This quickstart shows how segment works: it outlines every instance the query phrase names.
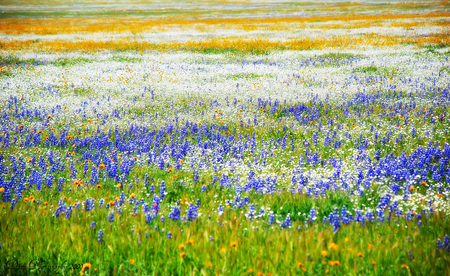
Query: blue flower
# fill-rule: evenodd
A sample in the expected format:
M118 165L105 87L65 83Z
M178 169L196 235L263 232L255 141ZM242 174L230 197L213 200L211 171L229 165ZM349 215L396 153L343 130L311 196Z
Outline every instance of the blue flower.
M104 232L101 230L99 230L98 235L98 242L103 242L104 240Z
M180 220L180 209L176 206L174 206L171 213L169 213L168 218L172 219L173 220Z
M113 221L114 223L114 212L109 212L108 215L108 222L112 223Z
M191 203L189 206L187 215L187 219L190 221L194 221L197 217L197 207L195 206Z

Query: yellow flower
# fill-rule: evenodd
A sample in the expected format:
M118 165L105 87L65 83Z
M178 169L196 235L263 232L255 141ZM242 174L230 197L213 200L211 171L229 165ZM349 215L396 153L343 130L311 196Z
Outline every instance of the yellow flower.
M115 201L112 200L108 203L112 206L114 206L115 205Z
M362 256L363 258L363 255L360 251L359 253L358 251L357 256L361 258Z
M99 169L103 169L107 167L103 164L100 164L99 167Z
M117 186L117 188L121 188L122 184L120 183L118 183Z
M222 254L226 252L226 249L225 248L221 248L220 250L220 254L221 252Z
M327 255L327 251L326 250L322 250L321 253L323 257L326 257Z
M180 257L184 258L186 254L185 252L181 252L180 255Z
M345 239L346 244L349 240L349 238L347 236Z
M130 196L132 198L136 198L136 196L133 192Z
M185 242L190 245L194 245L194 240L193 239L189 239Z
M98 188L102 188L103 187L99 184L98 183L96 187Z
M1 187L0 189L0 193L3 193L5 190L5 188Z
M135 260L134 259L130 259L129 261L131 264L135 264Z
M231 242L230 246L234 248L238 246L238 243L236 241L232 241L234 242Z
M80 275L83 275L85 271L92 268L92 265L89 263L84 263L80 272Z
M179 250L182 251L183 251L185 247L184 244L180 244L178 247Z

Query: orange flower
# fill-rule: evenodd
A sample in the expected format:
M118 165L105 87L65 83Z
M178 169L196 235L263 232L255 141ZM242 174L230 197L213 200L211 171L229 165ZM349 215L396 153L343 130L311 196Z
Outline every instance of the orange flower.
M326 257L327 255L327 251L326 250L322 250L321 253L323 257Z
M179 250L182 251L183 251L185 247L184 244L180 244L178 247Z
M328 268L327 270L326 268L325 273L328 274L329 272Z
M368 244L368 250L369 250L374 246L372 244Z
M5 188L1 187L0 189L0 193L3 193L5 190Z
M134 259L130 259L129 261L131 264L135 264L135 260Z
M232 241L234 242L231 242L230 246L234 248L238 246L238 243L236 241Z
M259 272L258 271L257 276L264 276L264 273L263 272Z
M331 243L331 247L334 251L338 250L338 246L334 243Z
M112 206L114 206L115 205L115 201L112 200L108 203Z
M96 187L98 188L102 188L103 187L99 184L98 183Z
M194 245L194 240L193 239L189 239L185 242L190 245Z
M409 189L409 191L411 191L415 190L415 187L411 186Z
M186 254L185 252L181 252L180 255L180 257L184 258Z
M427 183L424 181L423 180L420 184L426 186L427 186Z
M206 265L207 268L211 267L214 265L210 262L209 261Z
M375 266L377 264L376 261L373 261L372 264L373 265Z
M117 185L117 188L121 188L122 186L121 182L120 184L119 182Z
M297 266L300 268L303 267L303 263L299 262L298 262Z
M334 265L339 266L340 266L340 261L336 260L334 261Z
M438 192L437 197L443 197L443 194L439 193ZM1 189L1 188L0 187L0 189Z
M408 271L409 267L409 266L405 264L402 264L401 267L407 269Z
M132 198L136 198L136 196L133 192L130 196Z
M357 255L359 257L363 257L363 254L360 252L358 252Z
M99 167L99 169L104 169L107 167L103 164L100 164Z
M254 272L255 271L251 268L250 267L247 271L248 274L249 272L249 274Z

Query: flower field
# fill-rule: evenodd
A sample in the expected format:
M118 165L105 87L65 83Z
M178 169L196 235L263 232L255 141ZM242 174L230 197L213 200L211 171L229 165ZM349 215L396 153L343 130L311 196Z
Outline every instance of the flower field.
M4 1L0 7L0 275L450 275L450 134L448 116L450 100L450 1L381 2L217 1L134 2L125 4L119 1L16 1Z

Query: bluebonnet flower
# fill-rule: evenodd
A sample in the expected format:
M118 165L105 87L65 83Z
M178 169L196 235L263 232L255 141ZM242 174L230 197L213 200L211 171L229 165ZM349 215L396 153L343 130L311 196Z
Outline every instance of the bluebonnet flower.
M436 243L436 251L439 251L443 246L443 245L440 239L438 239Z
M286 219L281 223L281 227L284 228L290 227L291 225L290 214L287 214Z
M214 239L211 235L209 238L209 241L214 241Z
M13 209L16 204L16 203L15 199L12 199L10 209L13 210Z
M91 228L96 227L96 222L95 221L91 223L90 226Z
M166 239L172 239L172 235L171 232L167 232Z
M125 202L125 196L123 190L120 195L119 204L119 206L122 206Z
M165 183L164 181L161 181L160 190L160 196L161 200L164 200L166 192L165 194L165 192L166 188Z
M65 215L66 213L66 218L69 219L71 218L72 208L72 206L68 206L70 207L66 210Z
M114 212L109 212L108 215L108 222L114 222Z
M150 188L149 192L152 193L156 192L155 191L155 188L153 184L150 186Z
M150 213L151 212L146 212L145 215L146 223L149 224L151 223L152 217Z
M267 223L271 224L274 224L275 223L275 219L273 211L271 211L269 217L269 222Z
M194 182L197 182L199 179L199 174L198 170L194 170L193 176L194 178Z
M203 185L202 188L201 192L207 192L207 189L205 185Z
M223 214L223 206L220 204L218 208L218 212L219 216Z
M252 204L250 204L249 210L247 216L251 221L254 217L255 211L255 206L252 202Z
M406 215L406 220L409 221L412 219L412 213L411 212L407 212Z
M336 206L333 213L333 231L337 231L340 227L340 218L339 214L338 209Z
M314 207L312 207L310 211L310 213L308 219L313 222L316 222L317 217L316 216L316 212Z
M173 220L180 220L180 209L176 206L174 206L171 213L169 213L168 218L172 219Z
M422 217L422 215L421 214L417 214L416 218L417 220L417 225L420 226L421 226L422 222L421 223Z
M57 188L59 192L62 192L63 190L63 186L64 178L62 177L61 176L58 180L58 184Z
M101 230L99 230L98 235L98 242L103 242L104 240L104 232Z
M190 221L194 221L197 217L197 207L195 206L191 203L189 206L187 215L187 219Z
M446 250L447 248L447 251L450 251L450 239L448 235L445 235L443 241L444 242L443 246Z

